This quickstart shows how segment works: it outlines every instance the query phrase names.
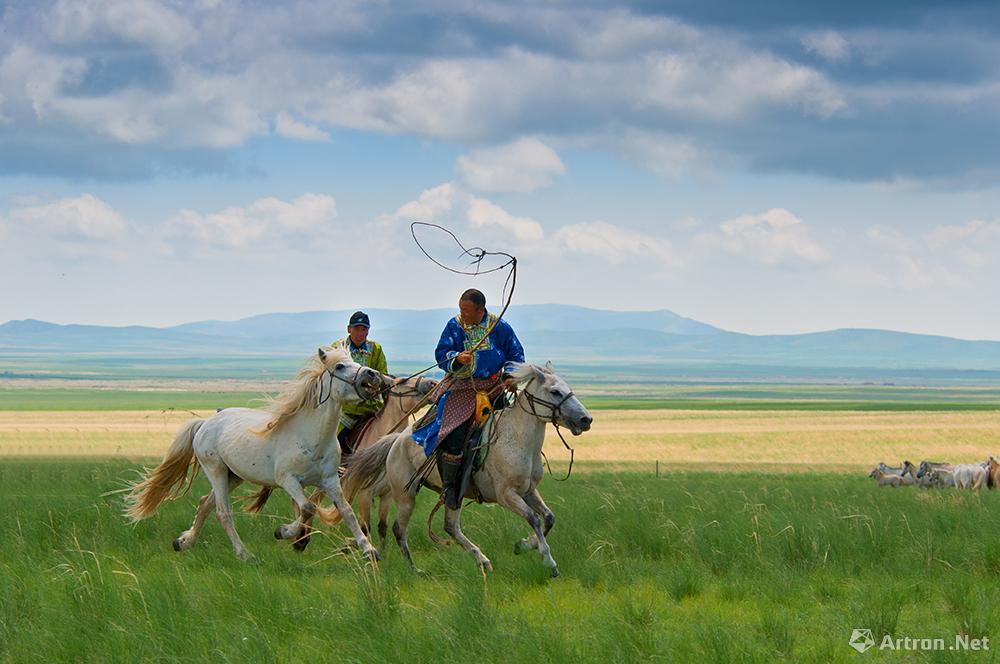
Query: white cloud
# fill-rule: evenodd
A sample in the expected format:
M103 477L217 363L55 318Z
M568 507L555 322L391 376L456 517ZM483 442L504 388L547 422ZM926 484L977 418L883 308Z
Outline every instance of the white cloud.
M469 196L453 183L449 182L423 191L417 199L406 203L398 208L392 218L398 220L432 222L440 220L448 216L458 204L463 202L467 205Z
M162 3L150 0L59 0L52 9L47 21L50 36L56 43L74 45L113 39L119 39L139 45L162 47L180 47L190 44L196 36L196 31L188 20Z
M463 182L474 190L489 192L529 192L548 186L556 176L564 175L566 168L558 154L546 144L534 137L523 137L504 145L476 151L458 158L456 164L459 175Z
M801 41L806 51L814 53L824 59L833 62L841 62L847 60L850 55L850 48L848 42L841 34L833 31L823 31L825 32L812 33L803 37Z
M701 118L730 123L739 121L755 111L768 107L800 108L808 114L823 118L835 115L847 109L847 102L842 92L821 73L807 66L787 61L768 53L743 51L720 45L719 49L707 49L688 52L648 56L641 72L642 87L634 91L641 101L652 106Z
M17 226L22 230L40 231L46 234L54 234L65 238L101 241L119 239L128 232L128 223L115 209L105 202L89 193L85 193L78 197L66 198L49 203L13 208L0 220L11 226Z
M774 208L763 213L754 215L744 215L722 223L718 233L700 234L697 239L702 244L720 247L729 253L742 256L751 261L768 266L795 266L828 262L831 258L829 252L821 245L810 237L809 230L802 221L786 209Z
M977 244L992 241L1000 241L1000 221L988 222L979 218L960 225L942 225L933 229L924 236L925 243L934 248L942 248L961 242L972 242Z
M629 130L622 135L605 141L631 161L640 165L664 178L673 179L691 171L704 159L691 138L662 132L656 132Z
M635 258L648 256L659 262L671 265L677 264L679 260L669 241L633 231L601 220L563 226L554 236L555 243L565 252L602 258L611 263L616 264Z
M306 237L315 234L317 238L322 236L321 232L330 230L325 228L337 215L335 198L326 195L307 193L291 201L285 201L272 197L258 199L246 207L229 207L217 212L205 214L186 209L182 210L167 221L166 237L185 243L189 238L208 245L239 249L260 245L266 241L284 244L294 235ZM265 250L273 247L259 246Z
M493 226L498 227L509 233L518 241L524 243L540 242L544 237L544 232L539 222L527 217L516 217L497 205L485 199L473 197L467 211L467 218L473 228L480 229Z
M275 127L276 133L287 138L305 141L317 141L324 142L330 140L330 134L315 126L295 120L289 113L281 112L276 116Z

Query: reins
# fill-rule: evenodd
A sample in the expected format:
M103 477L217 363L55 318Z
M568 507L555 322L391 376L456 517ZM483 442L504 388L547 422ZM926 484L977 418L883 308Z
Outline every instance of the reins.
M317 403L317 407L321 406L332 397L333 389L332 379L339 380L352 386L355 392L361 401L366 401L371 398L362 394L358 386L358 382L361 372L364 367L359 366L354 375L353 379L349 380L336 375L333 369L328 369L324 372L329 374L331 378L330 392L323 396L324 390L324 381L320 379L320 392Z
M538 404L551 408L551 414L548 420L554 427L565 448L570 451L571 455L569 466L566 476L562 478L555 477L544 451L541 452L548 471L555 481L567 481L571 475L575 456L575 449L565 440L558 422L558 417L561 413L561 408L566 401L575 395L571 389L559 402L551 402L531 394L526 388L535 380L534 376L528 381L523 392L526 400L531 407L530 414L539 419L543 419L536 410L535 405ZM524 405L514 400L525 412L529 412Z

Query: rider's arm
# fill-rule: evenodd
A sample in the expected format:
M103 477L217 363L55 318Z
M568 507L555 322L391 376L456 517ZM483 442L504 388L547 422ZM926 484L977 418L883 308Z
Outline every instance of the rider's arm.
M457 370L462 366L455 363L455 359L459 352L464 350L461 333L456 335L454 320L450 320L443 330L435 351L435 358L438 365L441 369L447 372L452 372Z

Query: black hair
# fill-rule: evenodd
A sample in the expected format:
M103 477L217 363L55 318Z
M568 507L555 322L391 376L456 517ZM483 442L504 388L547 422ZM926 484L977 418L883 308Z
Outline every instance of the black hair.
M480 291L476 289L468 289L460 296L460 301L469 301L476 305L477 307L484 308L486 304L486 299L484 294Z

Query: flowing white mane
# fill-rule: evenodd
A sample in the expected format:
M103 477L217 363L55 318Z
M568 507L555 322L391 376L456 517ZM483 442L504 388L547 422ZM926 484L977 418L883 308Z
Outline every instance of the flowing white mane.
M533 365L529 363L512 363L514 370L510 374L518 383L522 383L534 377L536 370L548 375L552 375L552 372L545 368L537 365Z
M274 431L308 404L318 400L319 387L325 371L340 362L353 361L348 352L341 348L325 349L325 361L316 354L312 356L307 364L299 370L296 380L283 390L277 397L269 398L269 403L265 408L271 412L271 419L256 433L267 434Z

